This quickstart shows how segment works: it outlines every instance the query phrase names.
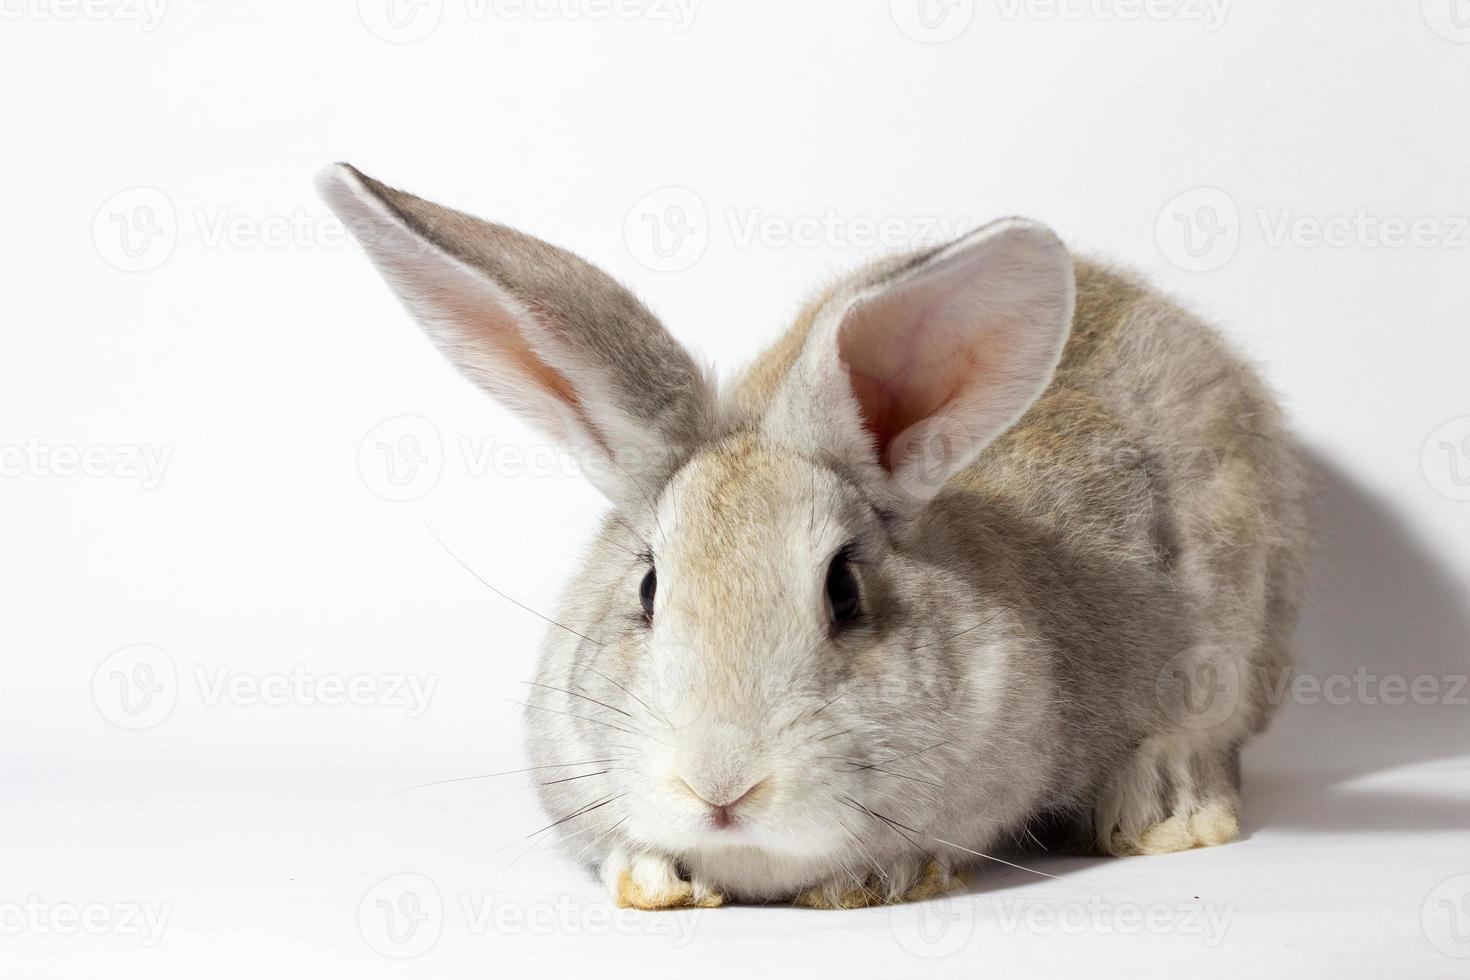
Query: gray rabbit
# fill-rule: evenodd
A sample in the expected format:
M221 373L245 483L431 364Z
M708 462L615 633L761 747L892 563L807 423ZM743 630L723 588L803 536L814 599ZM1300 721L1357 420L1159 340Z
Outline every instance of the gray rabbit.
M1307 546L1307 485L1293 441L1259 378L1208 327L1130 276L1072 257L1051 230L1027 220L1000 220L949 245L879 262L828 288L734 384L722 389L632 294L582 259L519 232L443 208L336 165L321 173L319 188L424 328L465 375L555 438L614 505L553 618L526 722L542 803L571 854L594 865L619 904L652 909L780 899L820 908L848 908L935 896L1039 818L1076 822L1109 854L1154 854L1229 842L1238 835L1239 747L1269 720L1271 681L1288 667Z

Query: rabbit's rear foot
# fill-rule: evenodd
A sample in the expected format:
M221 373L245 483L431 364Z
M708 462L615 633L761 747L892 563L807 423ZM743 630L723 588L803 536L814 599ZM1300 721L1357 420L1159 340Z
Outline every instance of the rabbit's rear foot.
M601 871L602 877L618 907L651 911L690 908L714 908L725 904L725 896L717 890L707 887L702 882L682 879L674 862L661 855L646 853L631 854L618 850L608 857Z
M1239 835L1237 750L1214 745L1197 732L1186 735L1158 735L1145 740L1126 765L1113 775L1100 797L1095 814L1096 840L1101 851L1118 855L1160 854L1228 843Z
M890 869L883 877L873 876L860 883L852 879L836 880L804 890L793 899L795 905L817 909L851 909L926 900L949 892L963 883L963 878L938 862L931 860L922 864L900 869Z

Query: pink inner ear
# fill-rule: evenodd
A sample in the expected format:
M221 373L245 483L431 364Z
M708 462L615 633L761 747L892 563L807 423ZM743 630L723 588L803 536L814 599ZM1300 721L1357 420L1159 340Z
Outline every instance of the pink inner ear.
M882 297L850 312L838 334L838 353L849 372L851 386L866 426L876 439L882 465L889 466L888 450L895 438L916 423L936 413L984 375L983 356L977 345L974 326L944 315L944 296L926 297L922 304L900 294Z
M447 319L468 339L473 338L474 344L494 352L490 359L508 373L528 382L568 408L586 431L600 446L603 442L602 436L592 424L582 401L569 378L541 358L528 342L514 314L494 302L469 302L462 291L437 280L419 280L415 292L433 308L451 312ZM555 420L549 416L542 421L550 423ZM516 397L508 391L507 397Z

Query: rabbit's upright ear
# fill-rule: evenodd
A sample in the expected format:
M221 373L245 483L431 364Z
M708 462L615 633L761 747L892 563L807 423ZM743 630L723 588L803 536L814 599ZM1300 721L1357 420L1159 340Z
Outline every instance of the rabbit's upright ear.
M387 281L431 337L466 376L543 429L576 457L586 475L620 507L645 506L696 442L707 434L714 402L710 381L690 355L628 290L580 258L520 232L457 212L383 185L344 163L325 168L317 178L318 191L360 242Z
M764 425L770 437L826 454L858 473L891 508L913 510L937 495L945 483L1022 416L1049 384L1070 331L1075 299L1075 278L1070 254L1052 231L1037 223L1012 218L986 226L952 245L930 252L877 278L837 292L817 313L801 354L778 392Z

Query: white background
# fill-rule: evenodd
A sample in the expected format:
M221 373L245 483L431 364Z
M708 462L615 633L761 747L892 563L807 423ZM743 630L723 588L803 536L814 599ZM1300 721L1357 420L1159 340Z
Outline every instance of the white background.
M1465 976L1470 964L1470 692L1455 689L1470 654L1470 4L1464 0L926 1L803 2L704 0L691 8L634 0L627 19L569 1L394 0L320 3L0 0L0 162L4 207L0 258L0 972L7 976L735 976L756 969L814 976L1239 974L1244 968L1310 976ZM311 192L312 172L337 158L426 196L529 230L587 255L633 286L683 338L727 372L775 335L807 292L862 258L1017 212L1047 220L1074 246L1134 266L1211 318L1264 368L1321 470L1319 567L1302 636L1302 674L1337 696L1298 695L1246 757L1245 839L1229 847L1151 859L1038 858L1051 880L994 865L957 898L916 908L825 914L773 907L613 917L597 884L547 845L523 854L541 818L520 775L396 791L522 765L516 714L543 624L485 589L433 541L426 524L488 582L545 611L603 507L597 494L553 465L537 437L458 378L410 322ZM1391 678L1430 678L1433 704L1398 704ZM315 696L357 677L370 704L320 704ZM406 894L423 911L416 933L384 931ZM67 927L67 904L95 908L94 934ZM389 689L408 676L432 688L418 704ZM158 931L130 920L130 908L166 917ZM277 699L273 679L304 680Z

